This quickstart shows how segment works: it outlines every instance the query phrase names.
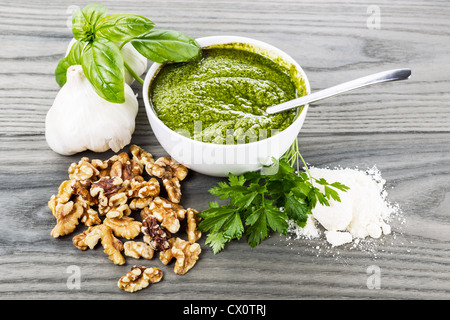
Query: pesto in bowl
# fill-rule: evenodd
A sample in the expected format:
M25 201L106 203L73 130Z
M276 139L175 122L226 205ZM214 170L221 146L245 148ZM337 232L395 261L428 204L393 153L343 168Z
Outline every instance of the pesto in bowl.
M298 116L299 110L292 110L272 115L265 113L266 108L301 96L306 93L304 86L295 82L292 71L283 65L260 54L244 48L229 46L214 46L203 49L202 59L185 63L166 64L161 67L154 78L149 93L149 99L158 118L170 129L190 138L198 141L222 144L236 144L252 142L268 138L290 126Z

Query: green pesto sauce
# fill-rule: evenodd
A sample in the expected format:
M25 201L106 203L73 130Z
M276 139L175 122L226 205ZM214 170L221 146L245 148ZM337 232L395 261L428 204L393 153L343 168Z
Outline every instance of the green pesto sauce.
M177 131L193 139L208 142L229 144L250 142L263 139L287 128L295 119L297 115L296 110L270 115L265 112L266 108L295 98L300 95L288 69L259 54L243 50L231 48L212 48L203 50L202 60L185 63L167 64L161 68L153 81L150 93L150 98L157 115L170 129Z

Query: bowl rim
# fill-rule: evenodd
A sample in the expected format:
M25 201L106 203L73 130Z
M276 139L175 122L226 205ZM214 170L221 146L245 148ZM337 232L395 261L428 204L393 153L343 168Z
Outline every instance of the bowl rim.
M228 149L238 149L252 147L257 147L262 144L274 142L272 141L278 138L282 134L302 120L301 113L305 114L305 118L308 110L309 104L304 105L302 110L295 120L288 127L271 137L256 141L240 144L220 144L195 140L187 137L169 128L157 115L150 100L149 95L150 84L157 74L157 71L165 64L154 62L153 63L148 70L144 80L143 89L143 98L147 116L149 118L151 117L155 121L167 132L172 135L176 135L178 139L194 145ZM229 35L219 35L215 36L207 36L194 39L200 44L202 48L214 45L215 44L201 45L203 41L217 40L217 44L238 43L253 45L266 50L272 51L278 55L280 55L283 60L293 64L302 77L307 94L311 93L310 83L308 78L302 67L288 54L280 49L270 44L253 38ZM222 41L227 39L230 41L220 42ZM151 119L149 119L150 123L151 126Z

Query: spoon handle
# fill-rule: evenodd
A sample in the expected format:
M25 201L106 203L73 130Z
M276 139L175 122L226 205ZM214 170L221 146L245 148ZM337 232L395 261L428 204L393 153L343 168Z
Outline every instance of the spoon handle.
M349 91L355 89L374 84L391 81L404 80L410 78L411 74L411 69L396 69L370 75L347 82L298 98L273 106L267 108L266 111L269 114L273 114L304 105Z

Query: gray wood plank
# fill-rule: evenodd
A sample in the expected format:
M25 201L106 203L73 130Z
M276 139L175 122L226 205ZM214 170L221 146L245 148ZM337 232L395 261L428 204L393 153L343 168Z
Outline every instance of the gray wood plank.
M370 244L366 250L331 248L322 240L295 239L275 234L252 250L244 240L231 242L224 251L215 256L201 239L203 252L197 266L184 276L177 276L172 272L173 265L164 266L156 259L142 264L161 267L165 275L158 287L145 289L135 294L127 294L117 288L116 281L139 261L129 258L125 266L114 266L100 248L82 253L74 247L70 236L55 240L49 235L55 221L47 206L47 201L67 175L68 165L84 156L107 159L113 152L96 154L89 152L67 157L56 154L48 148L44 135L44 118L58 91L53 72L71 37L67 24L71 2L13 1L1 0L0 5L0 40L3 44L0 59L0 295L3 299L200 299L319 299L328 298L421 299L450 299L450 182L450 65L449 60L450 6L447 1L379 1L381 29L369 29L367 25L369 1L243 1L103 1L112 13L127 12L138 13L153 19L158 28L176 29L195 37L230 34L252 37L273 44L293 56L307 72L314 91L370 73L397 67L412 67L413 78L405 82L366 88L324 101L311 107L299 138L302 155L311 166L321 167L334 166L368 168L377 165L386 181L390 200L400 205L405 222L395 220L392 234ZM206 191L220 180L192 172L183 185L183 205L201 210L214 198ZM152 133L145 114L140 85L134 83L133 88L139 95L139 110L132 142L140 145L157 156L166 155ZM381 269L381 290L367 288L367 268L373 264ZM81 289L69 289L67 283L71 266L80 267Z

